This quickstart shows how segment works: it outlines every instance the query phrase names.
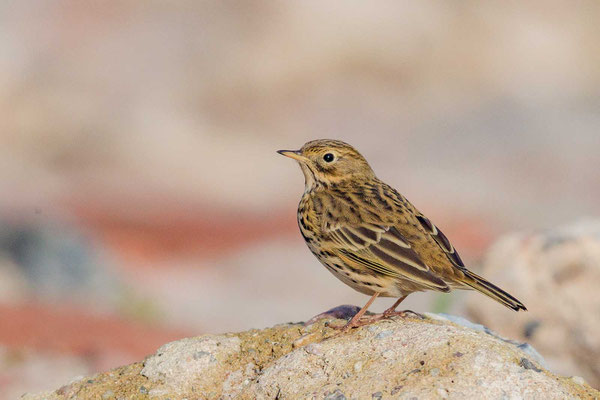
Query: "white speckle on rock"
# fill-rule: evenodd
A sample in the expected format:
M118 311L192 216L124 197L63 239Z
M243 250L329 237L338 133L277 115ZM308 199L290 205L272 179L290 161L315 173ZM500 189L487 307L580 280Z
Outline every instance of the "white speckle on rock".
M441 388L439 388L437 389L437 393L441 398L445 399L448 398L448 393L445 389Z
M362 370L363 364L361 361L358 361L354 364L353 369L355 373L359 373Z
M230 373L227 377L223 383L222 387L224 392L238 392L242 389L244 378L242 371L238 370Z
M161 388L153 388L155 389L151 389L148 394L151 398L155 397L159 397L168 395L169 391L167 389Z
M585 383L585 379L579 376L574 376L570 378L572 379L571 380L576 383L580 385L584 385Z
M305 346L304 349L307 353L314 355L318 355L322 354L319 344L315 343L312 343Z
M394 357L395 353L394 350L390 349L383 351L381 354L382 357L386 359L390 359Z
M391 330L385 330L379 333L374 337L377 339L382 339L392 335L394 331L390 329Z

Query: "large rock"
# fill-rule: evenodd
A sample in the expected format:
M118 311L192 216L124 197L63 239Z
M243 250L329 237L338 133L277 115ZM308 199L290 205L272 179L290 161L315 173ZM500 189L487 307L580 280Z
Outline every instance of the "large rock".
M262 330L253 330L236 334L208 335L168 343L144 361L76 381L50 393L23 396L30 400L49 399L184 399L286 399L307 398L335 400L396 398L405 399L453 398L458 399L571 399L600 398L600 393L584 383L582 379L561 377L546 370L540 357L528 346L504 340L481 327L460 319L453 319L456 323L443 316L430 315L424 319L408 318L384 321L343 334L327 326L340 320L322 320L307 327L300 324L285 324Z
M471 318L506 336L528 341L545 356L551 369L562 374L582 375L594 387L600 388L600 221L588 221L553 231L531 234L513 234L499 240L490 250L485 260L483 275L508 290L525 303L530 311L516 315L510 311L499 310L496 304L471 296L468 308Z

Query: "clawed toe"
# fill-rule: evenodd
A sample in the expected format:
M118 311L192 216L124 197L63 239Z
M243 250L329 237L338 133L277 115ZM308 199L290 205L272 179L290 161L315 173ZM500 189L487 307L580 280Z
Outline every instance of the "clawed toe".
M335 329L339 330L342 332L346 332L354 328L357 328L363 326L369 325L386 318L383 314L376 314L363 317L358 320L354 321L350 321L346 324L342 326L329 326Z
M424 319L426 318L422 315L411 310L402 310L404 311L400 311L384 312L383 314L386 318L390 318L395 316L402 317L402 318L411 316L416 317L420 319Z
M415 317L421 319L425 319L424 316L411 310L406 310L402 311L387 311L383 313L364 316L358 320L353 321L353 319L344 325L328 325L332 328L338 330L343 333L351 330L351 329L372 324L376 322L394 317L399 317L403 318L408 317Z

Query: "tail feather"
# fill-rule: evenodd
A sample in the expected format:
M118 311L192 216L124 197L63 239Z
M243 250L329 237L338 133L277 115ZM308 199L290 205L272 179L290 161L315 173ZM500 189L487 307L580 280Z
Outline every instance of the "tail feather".
M491 283L485 279L470 271L464 270L465 274L467 278L463 283L497 301L507 307L516 311L522 310L527 311L525 305L520 301L505 291Z

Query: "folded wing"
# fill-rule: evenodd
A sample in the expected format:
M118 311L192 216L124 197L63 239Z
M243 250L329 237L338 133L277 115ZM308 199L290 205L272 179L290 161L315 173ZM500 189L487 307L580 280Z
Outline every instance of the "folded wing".
M410 244L394 226L364 223L359 225L329 225L329 238L335 254L351 266L366 268L374 272L403 280L407 280L426 288L441 291L449 291L448 285L442 280L434 275L429 268L421 259Z

